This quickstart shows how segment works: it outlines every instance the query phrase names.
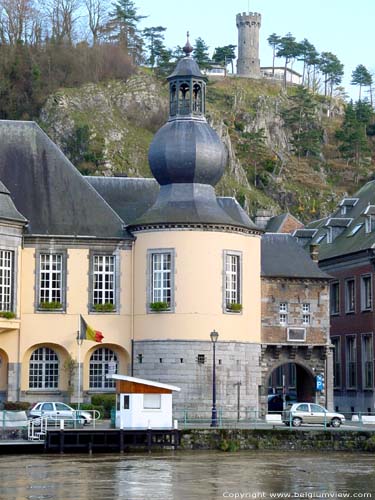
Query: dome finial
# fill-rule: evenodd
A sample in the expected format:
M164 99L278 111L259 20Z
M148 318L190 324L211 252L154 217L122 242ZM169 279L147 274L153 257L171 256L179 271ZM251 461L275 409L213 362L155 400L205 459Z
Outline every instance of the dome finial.
M191 52L193 52L193 48L190 43L189 38L189 31L187 31L187 40L185 46L184 45L183 50L184 52L186 57L190 57Z

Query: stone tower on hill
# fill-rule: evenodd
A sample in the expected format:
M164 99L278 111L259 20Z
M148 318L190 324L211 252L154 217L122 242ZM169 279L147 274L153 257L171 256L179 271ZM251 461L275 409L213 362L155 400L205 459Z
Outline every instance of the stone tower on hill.
M248 13L237 14L236 19L236 23L238 30L238 49L237 72L238 76L257 78L261 78L259 52L259 32L261 25L261 14L252 12Z

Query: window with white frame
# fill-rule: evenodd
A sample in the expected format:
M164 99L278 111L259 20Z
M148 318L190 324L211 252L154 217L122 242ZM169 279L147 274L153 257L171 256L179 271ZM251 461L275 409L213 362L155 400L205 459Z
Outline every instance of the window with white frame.
M363 389L372 389L374 385L374 362L373 338L372 334L366 334L362 336L362 348L363 370Z
M170 309L172 300L172 252L156 252L151 254L151 303L165 303Z
M225 252L225 301L226 309L229 310L231 309L231 304L241 304L241 263L240 256L241 255L229 252Z
M12 311L13 307L13 251L0 250L0 311Z
M157 394L147 393L143 395L143 408L146 409L160 409L161 407L161 394Z
M107 374L111 373L114 374L118 372L118 359L116 353L111 349L103 347L98 347L92 354L90 358L89 371L89 385L90 389L110 389L115 387L115 381L111 379L107 379Z
M355 282L354 278L350 278L352 279L347 279L345 282L345 307L346 313L350 313L355 312Z
M334 378L333 383L335 388L337 388L341 387L341 346L340 337L334 337L331 339L334 347L333 354L333 372Z
M47 347L40 347L33 352L30 358L29 367L29 388L34 389L58 389L59 369L59 360L55 351Z
M357 384L357 359L356 340L356 336L346 336L346 364L347 384L347 388L355 388Z
M302 323L305 327L306 326L310 325L311 317L310 313L311 311L310 303L303 303L302 306Z
M93 255L93 273L92 277L93 281L92 292L92 303L94 307L107 304L115 306L115 255Z
M372 277L371 275L367 275L365 276L361 276L361 310L365 311L366 310L371 310L372 308Z
M284 302L283 302L279 304L279 323L284 326L287 325L288 321L288 303Z
M41 253L39 257L40 258L39 267L39 303L58 303L62 304L63 296L62 290L63 274L63 255L58 253L54 254Z

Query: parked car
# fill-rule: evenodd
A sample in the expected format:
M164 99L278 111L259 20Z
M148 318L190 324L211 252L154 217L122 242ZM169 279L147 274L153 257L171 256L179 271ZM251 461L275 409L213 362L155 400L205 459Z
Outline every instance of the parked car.
M64 403L58 402L38 402L29 410L28 414L29 418L34 418L47 417L54 420L60 420L64 419L69 420L76 420L83 424L90 424L92 421L92 417L90 413L86 411L82 410L76 410L72 408L68 405Z
M283 422L287 425L291 425L295 427L299 427L303 424L323 424L334 427L340 427L341 424L345 422L345 417L341 413L331 412L319 405L314 403L296 403L291 406L291 408L283 412L282 417Z

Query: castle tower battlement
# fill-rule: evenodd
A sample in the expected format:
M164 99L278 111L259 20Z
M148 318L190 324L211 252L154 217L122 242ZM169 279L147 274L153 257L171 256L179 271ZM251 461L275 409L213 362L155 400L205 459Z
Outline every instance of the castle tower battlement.
M237 71L237 75L246 77L257 78L261 77L260 69L259 48L259 32L261 25L261 14L254 12L245 12L236 16L236 23L238 31L238 50Z

